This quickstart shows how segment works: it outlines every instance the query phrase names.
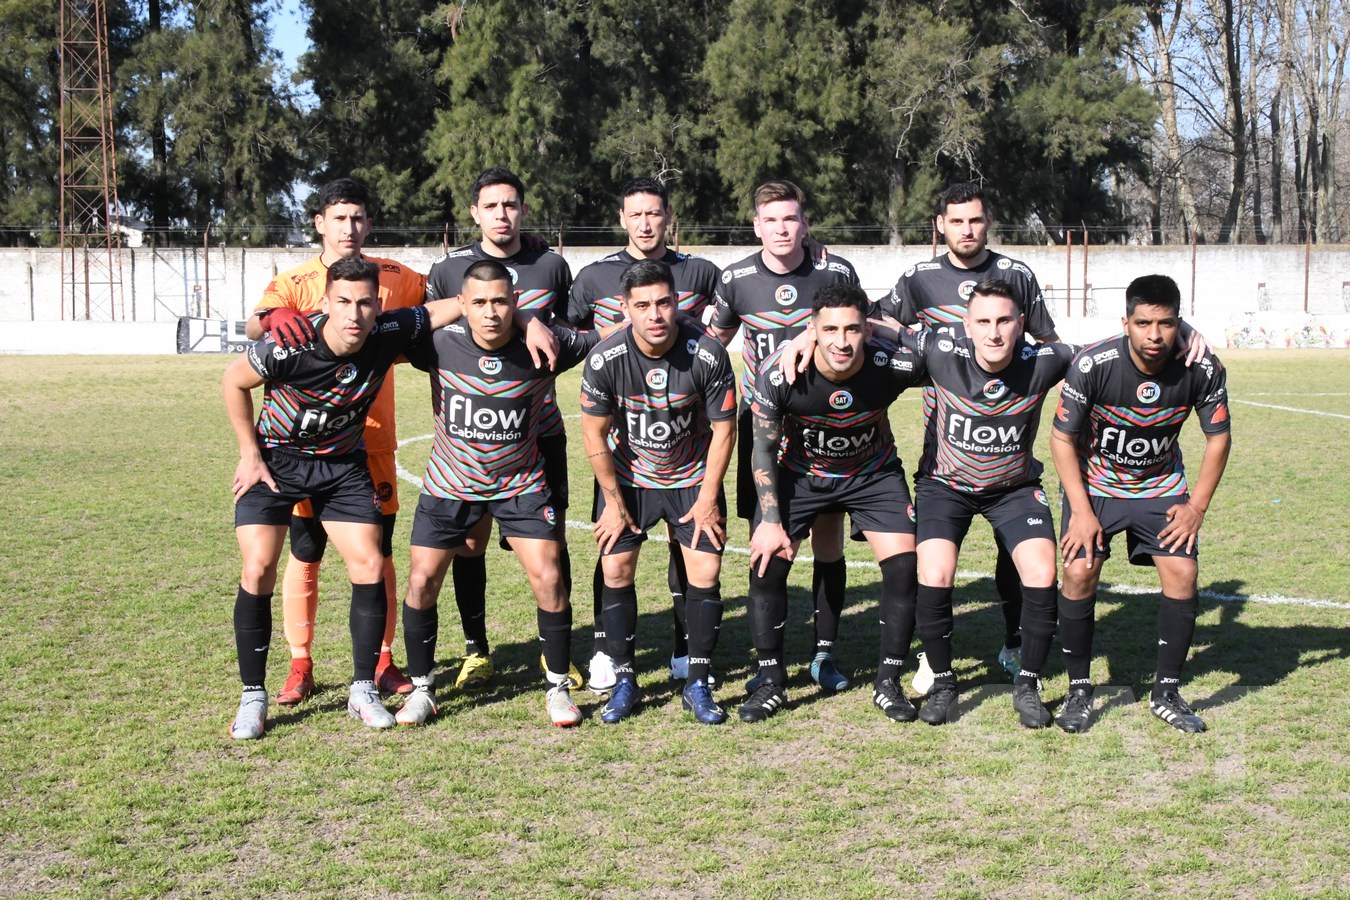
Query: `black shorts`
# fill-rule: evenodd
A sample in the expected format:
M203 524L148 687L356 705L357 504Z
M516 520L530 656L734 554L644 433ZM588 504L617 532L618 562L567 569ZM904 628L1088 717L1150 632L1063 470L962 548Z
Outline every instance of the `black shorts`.
M758 510L758 500L752 472L753 415L748 406L742 405L739 411L737 421L737 437L736 502L737 517L753 522L757 520Z
M471 529L486 515L492 515L497 521L503 536L558 541L561 531L561 520L551 502L549 492L545 489L498 500L481 501L441 498L424 493L420 495L411 533L411 545L447 550L463 546Z
M381 505L368 469L366 452L362 451L337 457L307 456L273 448L262 448L262 457L278 489L275 493L264 483L255 484L235 505L235 526L254 525L289 525L295 503L310 500L315 516L322 522L352 522L378 525L382 523Z
M781 519L789 538L795 542L806 538L819 514L849 513L852 538L862 541L864 532L916 534L915 512L906 481L903 465L897 462L876 472L848 477L825 477L806 475L779 468L778 495ZM759 521L758 511L752 523L752 531Z
M927 477L921 477L916 480L914 499L917 515L917 540L920 544L929 539L943 539L951 541L960 547L975 515L981 515L990 522L1000 545L1009 551L1025 540L1040 538L1055 542L1055 535L1048 497L1039 482L994 491L966 492L956 490L940 481Z
M692 522L680 523L679 519L688 513L700 494L700 487L658 489L620 485L620 491L630 516L642 533L637 534L627 531L618 538L606 556L631 551L647 540L647 531L662 520L669 524L680 544L695 550L722 555L722 550L714 546L705 532L700 534L697 547L692 544L694 526ZM593 518L597 520L605 507L604 493L597 490ZM726 512L725 495L719 492L718 507L724 519Z
M1088 496L1104 533L1103 550L1094 550L1094 558L1109 559L1111 538L1124 531L1127 536L1127 549L1132 565L1153 565L1153 556L1198 559L1199 541L1189 553L1184 546L1175 551L1163 549L1157 536L1168 524L1166 513L1173 506L1186 503L1189 498L1188 494L1154 498L1121 498ZM1072 517L1068 499L1062 499L1062 511L1061 538L1067 531ZM1086 557L1086 551L1081 549L1075 558Z
M543 461L544 480L553 499L553 505L559 520L563 520L569 504L569 494L567 452L567 437L565 431L554 435L538 436L537 441ZM507 540L508 534L499 528L499 548L506 550L511 549Z

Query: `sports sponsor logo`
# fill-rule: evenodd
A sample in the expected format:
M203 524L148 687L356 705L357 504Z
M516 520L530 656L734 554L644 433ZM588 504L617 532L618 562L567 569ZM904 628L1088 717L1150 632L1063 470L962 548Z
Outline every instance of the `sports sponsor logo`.
M518 283L519 275L518 270L511 266L506 266L508 273L510 274L511 282L513 286Z
M936 262L926 262L918 264L915 268L918 271L929 271L941 269L941 264Z
M1033 491L1033 496L1036 501L1048 508L1049 506L1049 502L1048 497L1043 489L1037 489Z
M603 352L603 360L608 361L627 353L627 344L620 344Z
M388 262L380 264L380 270L388 272L400 272L402 267L395 263L390 263Z
M1024 274L1030 277L1034 277L1030 270L1023 264L1018 262L1012 262L1011 267L1013 270Z
M665 390L668 383L668 373L663 369L652 369L646 375L645 380L648 387L654 390Z
M1092 359L1094 363L1101 363L1116 359L1119 355L1119 350L1112 349L1093 354Z
M892 357L889 361L889 364L892 369L905 372L912 372L914 367L914 362L896 357Z
M603 357L599 354L593 354L590 360L590 365L592 369L598 371L603 367L604 361Z
M1001 257L998 260L996 264L997 268L1005 270L1012 266L1012 262L1010 259Z
M1034 517L1028 517L1026 521L1029 526L1038 526L1044 524L1044 520L1040 518Z
M849 265L841 262L830 260L827 266L821 266L817 268L827 268L831 271L846 275L851 274L853 270Z
M1077 402L1085 404L1087 399L1085 394L1072 386L1064 383L1061 388L1061 395Z
M775 302L781 306L789 306L796 302L798 295L797 289L792 285L780 285L776 290L774 296Z
M752 266L743 267L738 269L732 270L732 278L739 278L754 274L756 271L756 267L752 265ZM724 273L724 281L730 280L726 278Z
M686 348L687 352L691 355L695 354L698 348L698 344L697 340L692 338L687 341Z
M733 274L731 270L724 270L721 276L721 281L724 285L730 283L733 277Z
M1214 367L1210 358L1206 356L1200 358L1198 362L1201 368L1203 368L1208 378L1212 378L1214 375Z
M888 363L890 359L889 355L884 351L878 351L873 354L872 360L874 364L879 367L885 367Z
M374 329L372 333L385 333L399 330L399 323L396 321L390 321L378 324Z
M943 338L939 340L937 345L939 350L943 352L950 352L954 349L954 345L952 341L946 338Z
M997 400L1007 392L1007 385L999 379L992 379L985 384L983 388L983 393L986 398L990 400Z
M358 373L357 367L353 364L348 363L342 366L338 369L335 375L336 380L342 384L349 384L357 377Z
M830 397L828 401L831 408L837 410L842 410L846 409L852 405L853 399L851 393L846 390L841 390L833 393Z
M1090 372L1093 366L1093 361L1091 357L1084 355L1079 360L1077 365L1078 369L1081 373L1086 374Z
M769 372L769 381L772 386L780 386L785 382L785 377L781 371L776 367Z
M916 266L912 266L904 272L902 277L911 277L915 274L916 270Z
M503 364L501 359L497 357L484 357L479 359L479 368L483 373L491 376L498 374L502 371Z
M697 358L710 367L715 366L717 361L713 353L705 349L699 349L697 352Z
M1141 403L1151 404L1157 401L1161 394L1161 389L1159 385L1153 382L1144 382L1137 388L1137 397Z

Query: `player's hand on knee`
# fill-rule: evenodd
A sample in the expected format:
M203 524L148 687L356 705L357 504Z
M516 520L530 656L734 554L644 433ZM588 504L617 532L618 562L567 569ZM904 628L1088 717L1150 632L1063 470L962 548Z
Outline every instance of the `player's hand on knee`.
M710 543L717 549L721 549L725 540L724 520L715 502L705 504L699 501L680 519L680 523L693 522L694 528L691 546L697 550L700 535L706 535Z
M1194 551L1199 529L1203 522L1203 513L1188 502L1171 506L1166 513L1168 523L1158 535L1159 542L1166 551L1174 553L1183 548L1187 554Z
M275 343L286 349L298 349L314 341L316 337L316 332L309 318L297 310L286 307L274 307L263 311L258 316L260 326L271 335Z
M750 559L752 568L762 577L766 574L769 563L775 555L781 555L786 559L792 559L792 543L780 523L761 522L756 528L750 543Z
M1086 565L1091 567L1095 554L1101 551L1104 545L1104 536L1099 521L1093 516L1081 516L1075 515L1070 521L1060 542L1062 557L1066 565L1072 562L1082 550L1086 555Z

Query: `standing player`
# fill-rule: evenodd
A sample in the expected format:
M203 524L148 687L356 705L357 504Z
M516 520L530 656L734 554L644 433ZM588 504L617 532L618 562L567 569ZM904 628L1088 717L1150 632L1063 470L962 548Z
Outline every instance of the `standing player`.
M710 329L726 346L743 323L743 403L738 419L737 515L751 521L757 514L756 486L751 476L752 418L750 405L760 365L777 347L804 331L812 316L811 298L823 287L836 284L858 287L858 278L851 264L837 256L813 262L802 244L809 225L804 212L804 192L789 181L769 181L756 188L754 229L762 244L761 250L724 270L715 300L715 310ZM810 668L811 678L826 691L839 691L848 687L848 679L837 668L833 656L844 599L846 580L842 513L827 512L819 516L811 533L814 562L815 651ZM746 687L753 692L759 686L754 679Z
M255 341L269 331L281 347L296 350L314 338L314 329L305 316L321 309L328 267L341 258L365 258L378 266L381 307L386 311L421 305L425 295L425 276L388 259L361 256L362 245L370 232L369 195L364 183L345 177L322 186L314 226L322 241L322 253L307 263L276 275L267 287L255 314L245 325L246 335ZM281 585L284 628L292 658L291 671L276 699L282 705L297 705L315 689L311 652L317 608L319 568L327 542L327 535L307 503L298 504L290 523L290 555ZM392 557L392 537L399 507L395 459L396 443L394 382L391 378L380 390L365 424L365 444L372 479L380 496L383 515L383 577L385 585L386 617L375 681L381 691L407 693L413 686L392 661L391 646L396 625L397 583Z
M343 258L328 267L314 339L301 349L290 350L260 339L227 369L222 382L226 408L239 444L240 458L233 480L236 532L244 564L233 615L243 693L230 735L237 740L260 738L265 729L268 700L264 682L271 627L271 600L281 551L293 505L304 500L344 558L352 586L350 618L354 671L347 710L370 727L386 728L395 722L380 701L375 682L381 634L385 624L381 501L371 479L363 444L367 415L395 358L428 341L431 330L448 322L446 304L380 313L380 266L369 260ZM265 384L262 412L254 425L252 389Z
M603 723L617 723L632 713L639 699L631 647L637 623L636 566L646 531L662 518L673 531L688 573L687 612L689 649L682 705L702 724L721 724L727 716L709 690L708 673L723 613L720 585L721 554L725 539L725 502L722 488L735 440L735 377L724 347L697 326L678 316L676 289L670 268L658 260L642 260L628 267L621 276L622 312L632 326L604 340L593 351L580 388L585 447L599 487L594 529L603 568L602 617L618 681L601 713Z
M1110 554L1110 538L1124 530L1131 563L1156 566L1163 591L1157 619L1157 677L1149 703L1154 714L1182 732L1202 732L1206 726L1179 694L1181 672L1191 644L1197 613L1198 533L1225 468L1231 444L1226 375L1217 358L1207 353L1189 368L1174 356L1180 325L1180 292L1173 279L1153 274L1133 280L1126 291L1125 335L1083 349L1075 358L1062 390L1051 439L1052 457L1064 490L1060 546L1065 566L1059 602L1059 631L1071 688L1058 722L1066 732L1083 732L1091 716L1093 687L1090 678L1096 595L1102 563ZM1176 437L1194 408L1206 441L1198 480L1189 486Z
M520 311L543 317L562 314L571 284L571 272L564 258L542 246L524 245L520 229L528 212L523 182L507 168L495 167L484 170L472 184L470 214L483 235L480 241L454 250L434 262L426 278L426 299L456 297L460 292L467 269L481 260L495 260L507 267ZM455 594L466 644L466 656L455 685L469 690L487 684L494 672L486 630L486 541L472 542L455 555L452 567ZM547 479L559 519L565 518L568 500L566 437L556 399L550 390L536 427ZM571 576L565 538L560 538L564 579L570 590Z
M625 316L621 279L627 268L639 260L660 260L671 270L679 311L701 321L717 289L720 270L708 260L680 253L666 246L666 234L672 215L666 188L655 178L641 177L630 181L620 192L619 222L628 235L627 247L582 268L572 285L567 316L579 329L620 323ZM689 667L685 607L687 580L681 548L673 537L668 540L669 561L667 573L674 621L675 641L670 667L672 679L687 680ZM590 686L598 692L615 686L614 666L605 651L605 635L601 612L601 588L604 580L599 559L592 585L596 651L589 667Z
M855 539L860 532L871 545L882 573L881 650L873 701L893 721L913 721L917 711L899 687L898 677L913 635L916 576L914 511L889 423L888 409L900 392L923 381L922 337L904 331L899 346L869 337L867 296L857 285L827 285L813 295L813 322L817 343L806 371L789 385L773 355L765 361L755 382L752 463L758 509L750 544L751 566L748 609L761 682L738 713L744 722L766 720L786 702L786 669L782 658L787 604L787 578L798 546L821 514L850 515Z
M547 683L546 706L554 726L574 726L582 719L569 691L571 609L561 567L560 536L563 526L545 475L545 460L536 435L553 395L555 372L535 366L516 320L516 298L509 269L497 260L480 260L464 272L459 296L466 322L436 332L428 346L408 355L412 364L431 373L435 434L412 531L409 583L403 611L409 673L416 687L396 716L400 724L422 724L436 713L432 677L438 628L437 601L447 568L470 542L485 543L494 517L525 570L536 600ZM560 372L582 361L599 336L554 325L552 330L560 345L557 368Z
M1046 308L1038 280L1026 265L988 249L987 244L991 215L983 193L977 185L967 182L950 185L938 198L935 222L947 249L930 261L914 265L900 277L891 294L876 304L881 320L907 326L920 325L960 337L971 289L986 278L997 278L1009 284L1026 332L1040 341L1057 341L1054 323ZM1008 549L999 542L995 581L1005 621L1005 640L998 654L998 662L1012 676L1020 669L1022 595L1017 570ZM922 665L914 680L915 689L927 694L933 670ZM925 418L932 414L932 390L924 390Z

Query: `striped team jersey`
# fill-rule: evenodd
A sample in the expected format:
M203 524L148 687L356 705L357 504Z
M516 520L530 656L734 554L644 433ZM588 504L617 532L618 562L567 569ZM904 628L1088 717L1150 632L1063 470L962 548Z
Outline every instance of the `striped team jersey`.
M995 374L984 371L975 358L970 338L934 333L925 346L925 360L934 391L934 409L925 418L924 451L917 469L917 477L930 477L958 491L975 493L1014 487L1039 479L1044 466L1032 455L1047 392L1062 380L1075 348L1062 343L1022 344L1005 369Z
M626 269L638 260L625 249L600 259L581 269L572 285L568 307L568 319L579 328L606 327L623 321L621 277ZM711 303L717 288L720 271L713 262L667 249L661 261L671 268L679 309L699 321Z
M536 368L519 330L504 347L490 351L480 347L462 322L435 332L431 340L407 356L414 366L431 374L434 440L421 491L436 497L480 501L503 499L543 488L543 460L536 441L547 398L552 397L556 375L580 363L599 337L561 326L551 326L560 344L556 371Z
M674 345L660 358L649 357L638 348L628 327L610 336L592 350L581 384L581 407L584 415L612 417L608 440L620 484L648 488L686 488L700 485L704 478L711 439L710 422L732 419L736 416L735 378L728 354L721 343L688 322L681 322Z
M1042 291L1035 276L1026 265L990 250L981 265L969 269L957 268L945 251L930 261L917 264L901 275L891 293L877 302L876 310L907 326L919 324L932 329L946 329L956 337L964 334L963 320L971 292L976 285L987 278L999 278L1012 285L1016 305L1025 318L1024 331L1042 341L1055 331L1054 322L1045 306Z
M852 265L840 257L830 256L818 269L809 256L794 271L781 275L773 272L763 265L761 253L757 252L724 270L714 301L716 307L711 325L722 330L734 330L744 323L743 348L744 365L743 401L748 404L753 396L756 377L762 362L782 344L791 340L804 331L812 316L812 304L816 290L827 285L841 283L859 287L859 279Z
M1124 498L1152 498L1182 495L1187 491L1182 452L1176 438L1193 408L1205 435L1226 432L1231 426L1226 387L1226 373L1218 358L1208 353L1190 367L1173 357L1157 375L1138 370L1130 355L1127 335L1123 335L1084 348L1075 356L1065 380L1054 422L1055 430L1076 437L1080 467L1089 495Z
M267 286L257 309L286 307L305 313L317 313L321 308L328 268L318 256L306 263L276 275ZM363 255L366 260L379 266L379 295L383 312L419 306L423 303L426 290L426 277L393 260ZM368 413L365 436L367 450L373 452L393 452L397 446L394 384L392 379L385 384Z
M751 406L753 414L768 421L782 423L784 438L779 465L795 473L830 478L842 478L879 471L897 460L897 454L888 414L890 406L903 391L925 381L924 348L927 333L901 332L899 346L875 337L862 344L862 369L843 382L832 381L821 375L814 362L790 385L778 369L781 348L765 359L758 376Z
M253 342L246 352L250 365L265 381L264 398L257 426L260 446L308 456L341 456L363 449L367 414L384 384L388 370L398 357L430 344L430 318L424 307L382 313L360 350L345 356L336 356L324 341L322 330L326 315L316 319L317 340L297 350L282 349L269 338Z
M432 300L456 297L461 293L464 273L472 264L481 260L493 260L504 265L510 273L516 294L517 309L543 316L542 321L549 322L555 316L562 317L573 278L567 263L559 254L547 249L537 250L523 248L512 256L504 258L494 257L484 252L479 242L454 250L440 257L431 266L426 279L426 300ZM541 435L558 435L564 432L562 417L551 390L539 425Z

